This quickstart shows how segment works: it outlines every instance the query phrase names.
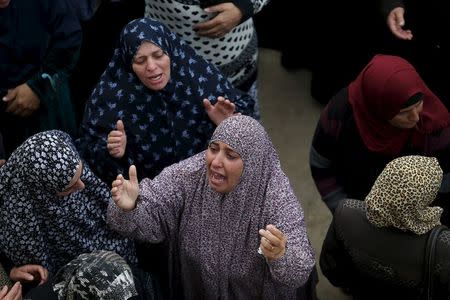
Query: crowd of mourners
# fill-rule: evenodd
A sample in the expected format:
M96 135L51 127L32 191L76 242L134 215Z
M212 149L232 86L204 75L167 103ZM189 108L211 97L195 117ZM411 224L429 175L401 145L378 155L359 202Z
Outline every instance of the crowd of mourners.
M258 42L253 17L267 5L267 0L222 1L120 0L0 0L0 300L33 299L317 299L318 266L331 283L356 299L450 299L450 199L450 120L448 90L423 67L425 46L413 52L417 56L387 52L374 54L358 74L329 100L322 110L312 141L309 162L314 183L333 217L316 265L316 255L308 237L303 208L282 168L277 152L260 120L257 73ZM409 7L400 1L381 1L389 29L398 39L413 40L414 27L404 27ZM439 40L439 48L448 46L445 40ZM417 30L419 43L423 31Z

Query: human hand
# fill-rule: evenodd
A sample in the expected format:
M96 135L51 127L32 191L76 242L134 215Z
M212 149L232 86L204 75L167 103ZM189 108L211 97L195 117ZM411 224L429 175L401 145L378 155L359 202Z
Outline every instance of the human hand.
M4 96L2 100L7 103L7 107L5 111L14 115L22 117L28 117L39 108L40 104L40 100L36 94L32 91L28 84L25 83L20 85L13 89L8 90L8 93Z
M266 226L266 230L262 229L258 230L261 237L260 244L260 248L264 256L270 261L272 261L281 258L285 254L285 250L287 239L285 235L278 229L273 225L270 224Z
M8 286L4 286L0 291L0 300L22 300L22 287L20 283L21 282L16 282L8 292Z
M6 160L4 159L0 159L0 167L6 163Z
M136 207L136 200L138 196L139 192L139 186L137 177L136 168L134 165L131 165L129 169L129 180L125 180L121 174L118 175L116 179L112 184L112 190L111 188L112 197L117 206L124 210L129 211Z
M122 120L118 120L116 124L116 130L112 130L108 135L107 144L108 153L115 158L122 158L124 155L126 147L127 139L124 127Z
M404 8L402 7L396 7L390 12L387 18L387 24L391 32L398 38L404 40L411 40L413 37L411 30L404 30L403 27L405 25L404 14Z
M42 266L40 265L35 265L30 264L26 265L23 265L19 267L13 267L11 271L10 272L10 278L14 281L23 281L28 282L35 281L39 281L39 285L40 285L44 283L48 280L48 270Z
M205 11L209 13L218 13L215 17L207 21L199 23L193 26L194 30L197 30L197 35L212 38L219 38L224 36L240 23L243 15L241 11L237 6L230 2L226 2L228 3L224 3L205 8Z
M223 97L219 96L216 103L213 106L211 103L208 99L204 99L203 102L204 107L208 115L211 120L216 126L220 124L223 120L233 115L235 110L235 104L230 101L231 100L226 99Z

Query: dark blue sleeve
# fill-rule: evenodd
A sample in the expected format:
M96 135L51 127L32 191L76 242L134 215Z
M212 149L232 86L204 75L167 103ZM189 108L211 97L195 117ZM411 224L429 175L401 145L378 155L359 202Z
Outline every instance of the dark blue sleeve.
M50 48L61 48L65 49L70 48L79 48L82 40L82 35L81 26L78 19L66 0L48 0L47 15L47 30L51 37L51 41Z
M105 126L94 126L90 119L88 114L86 114L84 120L82 121L80 133L80 138L76 140L76 146L82 158L86 161L97 176L109 186L118 174L124 174L125 177L128 173L128 168L129 164L128 162L129 152L132 151L129 144L127 144L125 156L120 159L116 159L110 155L107 149L107 136L112 129Z

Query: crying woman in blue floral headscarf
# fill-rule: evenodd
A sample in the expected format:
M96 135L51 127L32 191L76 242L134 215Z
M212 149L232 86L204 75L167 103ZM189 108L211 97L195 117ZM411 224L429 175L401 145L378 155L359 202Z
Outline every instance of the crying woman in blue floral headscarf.
M191 156L206 149L208 140L217 124L227 117L235 113L254 115L254 99L234 88L227 78L215 66L196 54L194 50L175 34L162 24L152 19L142 18L130 22L122 31L120 43L87 104L81 128L81 134L77 142L82 157L88 161L98 176L106 182L112 182L118 173L126 172L130 164L138 165L139 177L154 177L165 167Z

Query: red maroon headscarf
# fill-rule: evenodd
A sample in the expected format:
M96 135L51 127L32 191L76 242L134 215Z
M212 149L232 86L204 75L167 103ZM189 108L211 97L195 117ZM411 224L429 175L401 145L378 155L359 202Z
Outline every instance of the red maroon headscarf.
M425 136L430 133L449 126L450 122L450 115L447 109L437 97L425 84L412 65L402 58L396 56L382 55L376 55L349 86L349 101L353 109L353 113L359 132L364 143L369 150L378 153L393 155L399 154L409 139L415 147L423 147L425 142ZM423 110L420 114L420 120L414 129L401 129L390 125L388 121L398 114L410 97L420 92L424 94L423 101Z

